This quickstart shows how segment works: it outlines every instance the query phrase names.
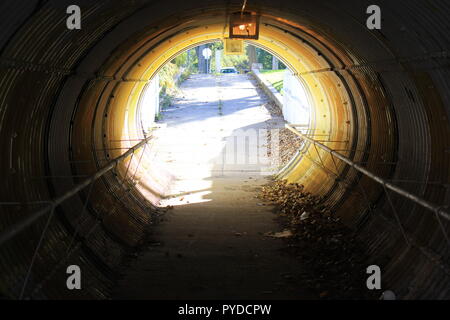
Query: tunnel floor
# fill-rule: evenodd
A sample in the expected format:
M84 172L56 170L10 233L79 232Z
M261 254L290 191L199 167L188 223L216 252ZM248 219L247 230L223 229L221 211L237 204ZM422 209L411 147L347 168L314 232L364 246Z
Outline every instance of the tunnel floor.
M268 175L275 172L271 159L262 159L256 163L247 158L245 162L237 160L238 157L245 157L252 143L248 143L247 151L234 149L237 157L233 160L224 160L227 137L244 135L268 127L278 127L284 123L281 117L273 118L263 105L268 99L259 93L253 81L246 75L213 76L209 75L194 75L182 85L184 96L163 112L162 128L156 132L151 151L160 169L173 175L172 185L161 205L169 209L161 222L150 229L151 239L147 246L129 265L112 298L121 299L301 299L317 298L300 284L303 267L300 261L284 251L285 246L284 240L267 237L267 233L282 231L282 227L275 219L271 206L263 205L257 197L261 185L268 183ZM265 155L264 144L257 143L260 153Z

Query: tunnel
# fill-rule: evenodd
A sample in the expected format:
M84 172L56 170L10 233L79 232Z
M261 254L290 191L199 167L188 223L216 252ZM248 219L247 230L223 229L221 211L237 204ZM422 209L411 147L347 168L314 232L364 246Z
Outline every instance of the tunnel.
M142 126L142 98L147 84L166 63L187 49L222 39L227 35L230 13L241 11L243 0L162 1L156 0L3 0L0 5L0 104L1 182L0 227L1 234L50 204L51 209L2 244L0 250L0 294L7 299L105 299L109 297L124 257L144 241L147 227L155 222L153 214L170 178L152 165L152 157L144 147L134 149L119 161L115 160L143 140L151 139L151 132ZM374 3L362 0L330 1L279 0L248 0L245 9L260 16L259 39L247 42L264 49L280 58L302 82L307 90L312 110L309 128L312 139L326 138L326 146L378 177L377 181L308 140L298 154L277 174L277 178L304 185L307 191L322 197L346 225L354 229L367 248L371 263L383 267L383 286L393 290L400 299L450 299L449 231L450 177L450 114L449 27L450 3L444 0L376 1L381 10L381 29L370 30L366 24L368 7ZM88 284L80 291L66 289L67 265L79 265ZM81 8L81 29L69 30L66 25L67 7L75 4ZM434 212L411 198L386 188L386 181L438 208ZM70 190L109 165L113 168L69 196ZM61 198L65 200L55 205L51 200Z

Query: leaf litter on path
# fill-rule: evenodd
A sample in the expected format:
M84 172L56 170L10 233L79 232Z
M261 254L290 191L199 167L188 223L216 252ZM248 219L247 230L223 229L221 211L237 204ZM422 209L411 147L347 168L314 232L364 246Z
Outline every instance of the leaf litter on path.
M324 202L324 198L306 192L303 185L278 180L269 183L261 188L259 199L271 203L275 207L274 211L285 228L282 232L264 234L276 238L280 238L287 242L286 251L304 262L306 273L302 278L306 286L314 291L319 299L375 299L374 293L369 291L366 286L366 269L369 264L364 244L358 239L354 231L343 223Z

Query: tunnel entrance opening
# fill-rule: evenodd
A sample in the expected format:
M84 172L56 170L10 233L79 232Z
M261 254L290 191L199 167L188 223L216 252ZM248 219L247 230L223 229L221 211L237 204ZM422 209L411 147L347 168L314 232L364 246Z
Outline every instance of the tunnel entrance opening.
M153 114L157 107L145 104L154 88L148 85L138 101L136 127L146 132L142 118L148 116L156 118L156 129L151 132L153 138L143 157L155 171L171 179L157 205L168 210L164 221L154 229L152 243L158 243L157 248L144 252L116 289L116 298L165 298L172 299L216 297L221 298L231 295L238 298L261 298L265 296L279 298L309 298L318 294L311 292L298 281L273 289L282 274L287 278L297 278L298 271L306 267L301 260L289 255L282 257L277 252L284 249L282 243L275 240L280 234L289 236L289 231L281 229L278 222L273 221L272 207L261 202L257 191L269 181L266 177L278 174L281 169L296 161L301 161L306 144L283 126L287 119L307 134L314 130L310 127L311 117L310 93L288 68L277 80L274 70L267 72L255 64L252 77L248 73L234 74L213 73L218 67L213 68L212 74L200 73L192 74L182 83L180 97ZM280 95L275 86L295 102L287 100L290 105L276 105L273 101ZM172 65L168 61L157 76L165 78ZM280 152L289 147L294 148L281 165ZM295 84L290 83L280 86L280 82L295 80ZM228 64L224 67L244 68ZM219 291L217 283L224 289ZM155 260L159 268L154 268Z
M284 65L284 59L276 56L261 48L248 43L244 54L228 56L223 54L223 42L219 41L192 48L177 54L175 58L167 62L144 88L138 100L136 122L135 127L146 134L150 132L150 128L168 124L164 116L173 113L175 108L187 109L169 124L173 126L177 122L187 122L190 126L183 132L171 133L175 138L167 140L173 149L182 148L186 150L179 159L165 159L171 162L186 161L190 154L208 157L207 150L197 152L189 148L196 139L190 131L199 126L204 126L203 122L208 110L208 106L197 115L196 107L202 104L208 105L213 111L215 117L224 118L229 117L230 113L239 114L255 121L259 117L251 114L252 109L256 109L259 102L269 114L278 118L275 124L262 129L234 126L232 128L222 129L217 134L222 137L223 143L210 141L217 147L223 145L221 155L213 154L215 171L220 167L223 175L226 165L255 165L265 162L270 164L271 169L260 173L266 175L275 174L299 155L305 143L284 128L283 120L301 127L302 132L309 132L313 130L310 125L312 110L310 94L302 79L294 76L295 72ZM207 72L210 76L201 77L202 65L201 52L207 45L213 49L212 57ZM152 165L165 172L165 176L177 177L169 170L165 170L163 165L152 152L154 148L148 148L144 159L151 159ZM222 74L223 67L238 70L239 74ZM182 90L178 89L178 84L184 81L194 84ZM259 55L259 63L249 61L249 55ZM235 111L224 111L224 105L234 104ZM255 88L253 95L241 95L239 91L251 90ZM265 96L264 101L258 101L259 95L255 90L262 90L261 94ZM192 168L184 167L187 172L193 172L196 163L192 162ZM235 124L251 124L236 118ZM177 100L184 100L188 102L175 107ZM242 108L249 109L248 115L244 114ZM156 129L155 136L161 136L160 130ZM186 98L186 90L195 92L188 92L191 97ZM280 147L280 138L284 145ZM233 131L232 136L225 136ZM266 121L271 117L267 114ZM266 159L269 153L271 159ZM186 142L183 138L191 139ZM293 142L289 145L288 139Z
M294 47L289 51L284 43L278 39L275 43L276 36L286 37L286 33L283 33L272 27L269 31L277 33L267 39L263 32L260 41L247 42L268 51L279 59L292 73L292 77L297 83L297 87L302 88L302 94L297 95L295 103L304 107L302 113L286 112L287 118L299 119L296 124L301 131L317 137L321 136L328 139L332 144L351 149L347 146L350 142L350 137L355 134L356 128L352 126L353 118L351 114L350 94L342 79L336 83L330 82L321 84L321 76L306 74L299 76L311 59L324 60L320 57L312 57L311 53L298 48L299 52L295 54ZM204 38L214 38L214 30L208 26L206 34L203 30L187 32L183 34L178 34L169 40L167 50L160 56L153 55L147 64L143 63L145 59L141 58L141 62L134 68L139 68L151 79L163 65L178 55L186 48L194 48L198 44L205 44L213 42ZM124 117L123 132L120 139L140 138L139 132L145 132L149 129L141 128L150 125L143 122L142 118L147 120L151 117L142 115L150 109L143 107L151 95L145 93L152 87L148 85L143 95L139 85L132 89L132 94L127 102L127 115L133 112L138 116ZM310 144L304 143L302 153L291 161L289 166L282 170L280 176L295 181L299 179L315 180L317 185L324 186L317 181L324 178L322 174L317 175L317 171L311 158L317 158L317 154L305 155ZM289 34L287 42L299 45L298 41ZM331 162L327 155L323 154L325 162ZM313 171L316 178L309 177ZM136 123L130 123L130 119L135 119ZM219 33L223 32L222 28L218 28ZM341 105L342 99L348 100ZM150 108L152 112L157 108ZM130 145L125 143L123 147ZM302 108L292 108L297 110Z

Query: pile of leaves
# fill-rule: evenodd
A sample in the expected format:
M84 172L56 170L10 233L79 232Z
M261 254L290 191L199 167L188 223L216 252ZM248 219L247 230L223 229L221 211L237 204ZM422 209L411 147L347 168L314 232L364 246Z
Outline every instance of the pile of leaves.
M282 111L273 101L268 98L267 99L267 101L261 106L265 108L267 108L266 109L272 117L282 117ZM262 89L258 90L258 91L260 95L263 95L267 97L264 92Z
M262 188L260 198L275 205L275 211L279 216L285 228L291 232L292 236L286 239L288 252L293 254L304 262L307 273L302 275L302 280L307 287L316 293L318 297L326 299L374 299L373 293L366 288L366 269L369 264L362 243L358 241L353 231L342 223L339 218L335 216L324 203L323 199L304 191L304 186L297 184L289 184L285 181L276 181Z
M280 156L279 162L281 167L284 167L295 155L302 146L303 144L303 139L299 136L295 134L288 129L284 128L279 130L279 148Z
M267 135L268 142L267 145L267 155L272 158L272 163L279 168L281 168L288 164L288 163L296 154L301 148L303 144L303 139L289 130L285 128L279 129L277 137L272 137L272 131L268 130ZM277 150L278 154L273 152L272 148L273 144L272 139L278 139L278 145Z

